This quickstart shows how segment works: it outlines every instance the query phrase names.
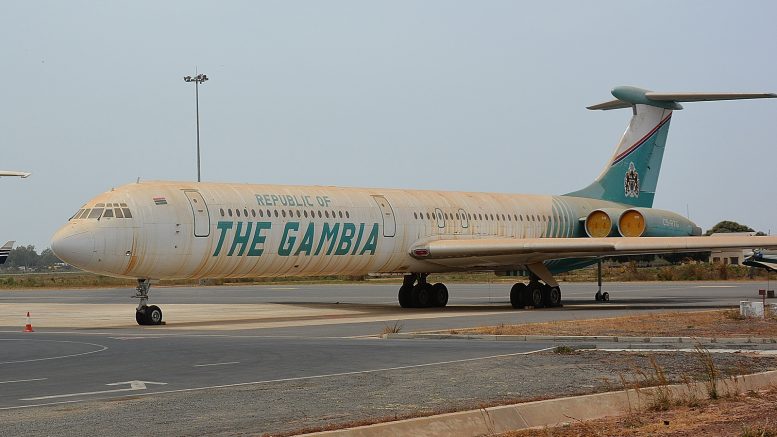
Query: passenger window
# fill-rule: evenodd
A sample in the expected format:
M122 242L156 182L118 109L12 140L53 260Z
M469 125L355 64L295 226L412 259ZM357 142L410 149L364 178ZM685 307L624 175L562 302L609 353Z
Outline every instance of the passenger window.
M286 215L286 211L285 210L281 210L281 214L283 218L284 217L285 219Z
M256 212L253 208L251 211L252 217L256 218L254 217L256 217Z
M301 216L301 214L299 210L296 211L297 218L300 218Z
M92 209L88 217L90 219L97 219L102 215L104 208L95 208L93 209Z
M122 208L122 213L123 211L124 218L132 218L132 215L129 208Z
M231 209L228 209L228 213L229 217L232 217L233 214Z
M105 218L111 218L114 216L112 208L108 208L106 209L105 210L103 216Z
M245 207L243 211L245 217L248 217L248 211Z
M274 213L274 215L276 218L280 216L279 215L278 210L275 210Z
M304 218L308 218L308 213L306 209L304 212L303 210L303 214Z
M263 210L259 210L259 216L262 217L264 216L264 214Z
M241 216L241 213L239 209L236 209L235 212L236 216L239 217Z
M267 208L266 213L268 218L270 218L272 215L270 210L268 209Z
M115 217L118 218L124 218L122 212L123 211L119 208L114 208L115 213Z
M322 214L320 210L318 212L318 218L322 218Z
M339 218L343 218L343 215L342 211L338 211Z
M346 213L346 218L350 218L349 212L347 210Z
M419 218L417 216L417 214L418 213L414 212L414 219L415 219Z
M225 214L225 213L223 208L221 208L220 210L220 214L223 218Z

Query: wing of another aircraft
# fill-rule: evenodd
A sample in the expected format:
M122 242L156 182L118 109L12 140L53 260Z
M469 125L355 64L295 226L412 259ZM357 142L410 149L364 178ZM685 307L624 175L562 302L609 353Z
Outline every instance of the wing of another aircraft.
M15 242L13 241L8 241L1 247L0 248L0 264L4 264L9 255L12 248Z
M764 268L771 271L777 271L777 252L773 251L757 251L751 256L745 259L743 263L745 265L755 267Z
M777 248L777 237L759 236L738 236L722 237L617 237L595 238L532 238L528 239L506 238L497 238L442 240L434 240L418 243L411 248L411 255L415 258L451 267L472 267L529 264L556 259L569 258L592 258L613 256L707 251L716 249L753 248Z
M29 172L9 171L6 171L0 170L0 177L7 176L13 176L17 177L26 178L30 176L32 174Z

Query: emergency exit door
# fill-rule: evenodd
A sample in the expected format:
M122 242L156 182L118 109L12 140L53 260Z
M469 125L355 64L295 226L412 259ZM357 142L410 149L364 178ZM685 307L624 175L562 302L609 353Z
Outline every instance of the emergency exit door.
M380 208L383 221L383 237L394 237L396 233L396 224L394 212L390 204L383 195L374 195L372 196Z
M200 193L196 191L184 191L189 201L193 214L193 220L194 224L193 228L195 237L208 237L210 232L210 221L208 209L204 199Z

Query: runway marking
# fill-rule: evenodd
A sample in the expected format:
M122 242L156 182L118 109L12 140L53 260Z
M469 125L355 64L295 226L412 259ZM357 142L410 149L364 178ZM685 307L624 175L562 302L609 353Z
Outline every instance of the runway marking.
M112 398L151 396L156 395L189 392L217 389L286 382L323 379L335 377L379 373L383 372L461 363L533 354L554 349L555 346L524 352L518 352L455 360L391 367L375 369L296 377L218 385L161 391L138 393L117 396ZM72 400L7 407L0 407L0 411L82 402L86 400ZM128 391L132 388L109 391L83 393L84 395ZM51 397L19 399L22 400L38 400L51 399ZM80 394L67 395L67 396L76 396Z
M38 378L34 379L16 380L4 381L0 381L0 384L17 383L27 382L42 381L49 379L47 378Z
M582 350L593 351L616 352L681 352L698 353L698 349L682 348L635 348L631 349L627 348L599 348L595 349L579 349ZM777 355L777 350L767 350L745 349L706 349L710 353L737 353L761 355Z
M118 337L108 337L108 338L116 340L127 340L148 339L152 339L159 338L161 337L157 335L155 336L138 336Z
M95 346L101 348L101 349L74 354L63 355L59 356L22 360L8 361L0 362L0 365L5 364L23 363L68 358L87 355L104 351L108 349L108 347L103 345L91 343L60 340L38 340L16 339L0 339L0 341L30 341L45 342L66 343L81 344Z
M227 365L238 364L241 362L234 361L232 362L210 363L206 364L197 364L193 366L195 367L201 367L216 366Z
M297 290L300 288L296 287L271 287L270 290Z
M736 288L739 286L727 285L699 285L694 288Z
M88 395L105 394L132 391L143 390L147 389L147 384L152 385L166 385L166 383L134 380L132 381L120 382L105 384L109 386L115 386L129 384L129 388L116 389L99 391L54 395L20 399L20 400L27 401L52 399Z

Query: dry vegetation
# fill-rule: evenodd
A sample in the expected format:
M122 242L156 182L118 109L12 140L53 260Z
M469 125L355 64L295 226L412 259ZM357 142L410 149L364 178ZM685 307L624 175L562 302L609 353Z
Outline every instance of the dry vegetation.
M715 310L717 311L656 313L612 318L571 321L560 321L515 325L500 325L466 330L458 329L458 334L525 335L629 336L643 336L660 337L664 336L711 337L777 337L777 314L767 314L767 319L743 319L737 310Z
M743 395L714 400L701 400L689 405L678 406L664 411L641 411L622 416L584 422L578 422L571 425L553 428L525 430L506 433L502 437L527 437L531 436L566 437L631 436L714 436L777 437L777 387L769 390L748 393Z

